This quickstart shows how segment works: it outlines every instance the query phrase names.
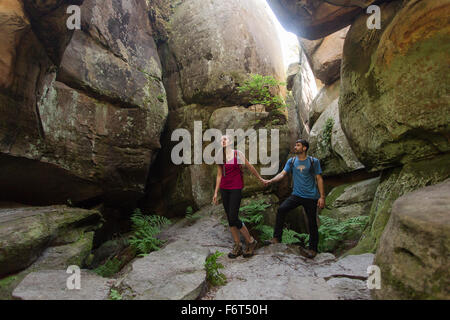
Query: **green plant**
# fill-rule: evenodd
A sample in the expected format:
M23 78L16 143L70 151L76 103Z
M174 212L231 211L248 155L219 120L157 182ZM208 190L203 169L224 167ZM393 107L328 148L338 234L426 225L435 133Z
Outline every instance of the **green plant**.
M170 220L165 217L157 215L143 215L137 208L131 217L134 233L130 238L130 245L137 250L140 256L145 255L153 251L158 251L165 241L156 238L156 235L161 232L161 229L165 226L171 224Z
M201 218L200 214L198 212L194 213L193 212L193 208L190 206L189 205L186 209L186 214L185 218L191 223L192 223Z
M331 148L331 141L332 131L334 124L334 119L332 118L328 118L325 123L325 125L321 135L321 143L320 148L324 151L329 150L327 149Z
M301 240L302 236L298 233L293 230L285 228L284 227L282 238L282 243L289 244L293 244L301 242Z
M217 263L217 259L224 254L216 250L216 252L215 253L207 257L204 265L207 273L207 279L210 284L214 286L222 285L226 284L227 280L226 281L226 276L219 271L219 270L224 268L224 267L221 263Z
M110 277L117 273L119 270L120 272L121 266L122 264L120 260L114 257L115 258L109 259L102 265L93 270L94 272L103 277Z
M113 289L111 289L110 294L110 300L122 300L122 296L121 295L117 290Z
M251 98L250 103L255 104L261 104L272 109L278 109L284 107L285 105L282 97L278 95L273 95L270 91L281 85L285 85L285 83L280 82L276 80L273 76L265 76L258 74L252 74L249 80L244 81L243 85L238 87L238 92L249 94L250 98Z
M273 234L274 230L273 227L266 225L262 225L257 228L257 229L260 233L260 240L262 241L269 240L273 238Z
M247 205L240 208L240 212L242 212L241 220L245 223L251 224L252 225L257 229L262 225L264 218L263 212L269 207L272 205L270 204L266 204L263 198L258 200L252 201L251 203Z
M319 237L318 252L333 252L338 246L341 243L345 240L359 236L360 232L365 228L369 220L369 217L363 216L354 217L340 222L339 220L325 216L319 216L321 223L319 230ZM305 245L309 240L309 235L305 234L298 235L305 240Z

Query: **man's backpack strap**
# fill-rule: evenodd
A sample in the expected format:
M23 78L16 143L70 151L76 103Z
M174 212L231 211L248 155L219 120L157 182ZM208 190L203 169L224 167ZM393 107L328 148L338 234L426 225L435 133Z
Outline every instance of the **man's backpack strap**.
M292 174L293 172L293 168L295 160L295 156L291 158L290 157L289 163L291 171Z
M314 160L314 158L310 156L309 156L308 157L310 161L310 172L313 176L314 178L315 176Z

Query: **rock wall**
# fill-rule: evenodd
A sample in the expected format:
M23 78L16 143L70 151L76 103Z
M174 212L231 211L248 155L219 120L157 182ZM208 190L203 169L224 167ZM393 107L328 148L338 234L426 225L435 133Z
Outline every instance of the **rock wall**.
M211 202L215 186L216 166L203 164L173 165L171 158L171 150L178 143L170 141L174 129L186 128L194 139L194 121L201 121L203 132L209 128L221 129L225 135L225 129L248 129L269 128L280 129L281 157L286 157L288 146L284 144L287 136L286 118L283 114L278 122L266 111L257 112L258 107L250 106L249 96L238 92L237 88L252 74L270 75L279 81L285 81L285 75L283 58L275 28L262 3L256 0L246 1L207 1L194 0L165 2L156 0L150 1L152 22L159 35L158 42L158 50L162 61L164 85L167 90L169 113L166 129L161 139L163 148L154 165L148 185L148 194L140 203L141 207L168 216L184 215L188 206L199 208ZM246 171L244 176L246 186L244 192L258 191L264 188ZM205 147L211 142L204 142L201 146Z
M143 193L150 165L160 147L159 138L165 123L168 111L164 86L162 82L162 72L147 13L147 2L138 0L128 1L115 0L103 1L86 0L82 1L54 1L44 4L32 2L9 1L2 3L0 23L5 26L8 39L1 47L8 53L2 66L2 81L0 91L0 115L2 123L0 127L0 161L4 164L0 170L0 193L3 197L21 202L40 204L78 202L95 198L102 198L113 205L127 200L135 200ZM66 9L68 4L82 4L81 11L81 30L77 30L72 34L66 27Z
M358 17L350 29L345 41L342 68L340 111L342 127L358 159L371 170L397 166L450 151L449 133L450 129L450 107L447 94L449 87L448 74L446 70L449 57L449 43L450 31L448 14L450 9L449 1L433 1L424 3L420 1L409 1L405 3L394 1L381 7L382 14L381 30L373 31L367 29L365 15Z
M450 268L448 253L450 249L450 206L448 194L450 193L450 179L442 183L426 187L405 195L396 200L392 207L391 217L381 238L379 248L375 257L374 264L378 265L381 269L382 282L381 289L374 292L376 297L382 299L439 299L448 300L450 296L449 272Z
M349 1L341 0L304 0L300 1L292 0L269 0L267 1L285 29L310 40L314 40L322 38L339 30L351 24L353 19L363 11L362 8L366 8L376 0L353 0Z

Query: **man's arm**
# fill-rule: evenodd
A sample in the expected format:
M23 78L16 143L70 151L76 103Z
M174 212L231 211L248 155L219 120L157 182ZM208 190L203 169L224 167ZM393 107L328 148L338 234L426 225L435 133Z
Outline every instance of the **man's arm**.
M287 172L283 170L278 174L278 175L273 178L269 180L269 183L275 183L281 181L287 174Z
M321 210L322 209L325 207L325 198L324 185L322 175L318 174L320 175L316 175L317 182L320 195L320 199L318 201L318 206Z

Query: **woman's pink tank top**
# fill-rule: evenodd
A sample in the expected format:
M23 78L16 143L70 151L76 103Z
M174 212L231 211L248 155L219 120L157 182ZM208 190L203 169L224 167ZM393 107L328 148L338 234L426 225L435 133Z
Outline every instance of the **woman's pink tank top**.
M243 181L243 177L240 165L237 160L237 152L238 151L234 150L234 155L233 159L223 165L222 166L222 177L221 182L219 187L222 189L242 189L244 185Z

